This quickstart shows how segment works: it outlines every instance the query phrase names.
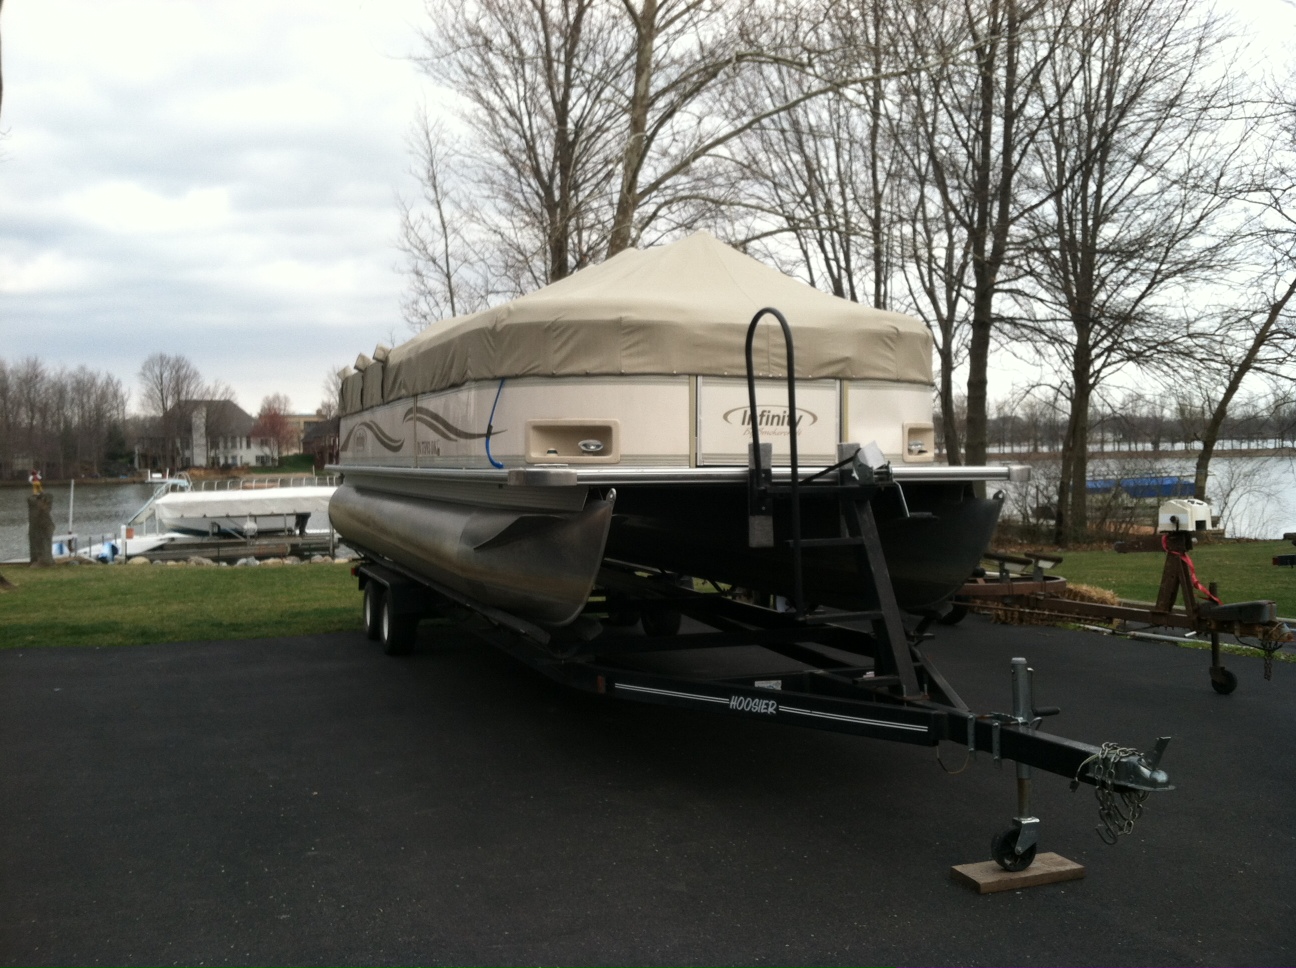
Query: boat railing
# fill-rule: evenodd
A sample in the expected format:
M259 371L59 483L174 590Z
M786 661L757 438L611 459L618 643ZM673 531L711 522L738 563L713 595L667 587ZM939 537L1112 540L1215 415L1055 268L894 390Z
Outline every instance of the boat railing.
M291 487L326 486L336 486L338 482L337 475L310 475L265 476L228 478L215 480L202 480L195 482L192 489L203 492L275 489Z
M163 496L176 490L191 490L194 484L186 472L181 472L176 475L149 481L156 484L153 494L143 506L125 522L126 526L134 528L140 526L141 530L148 520L152 519L156 529L156 521L155 504Z

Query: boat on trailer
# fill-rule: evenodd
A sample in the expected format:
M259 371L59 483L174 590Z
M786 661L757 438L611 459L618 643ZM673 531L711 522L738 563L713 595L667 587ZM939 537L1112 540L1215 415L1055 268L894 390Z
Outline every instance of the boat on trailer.
M419 619L464 609L487 617L498 631L496 644L561 681L590 691L645 701L710 708L909 742L952 742L1018 761L1019 816L996 842L995 859L1012 870L1034 858L1038 821L1030 812L1029 771L1036 766L1100 786L1108 802L1170 787L1156 751L1088 746L1040 733L1024 660L1013 668L1013 715L976 715L916 647L981 560L1003 504L994 482L1027 479L1026 467L952 467L935 461L931 337L922 322L821 293L701 233L668 246L624 253L494 309L433 325L403 345L360 358L340 390L340 484L329 503L330 522L345 542L369 559L357 568L368 632L394 654L409 651ZM671 673L654 664L670 651L713 655L754 647L766 657L739 674L729 662L710 672L691 660ZM712 630L666 641L684 613ZM641 622L649 638L616 631L626 621Z
M979 496L988 482L1026 478L1027 467L950 467L935 463L930 336L922 322L824 294L700 233L673 245L625 253L493 310L439 324L390 352L381 349L342 385L340 465L345 480L329 506L333 525L346 540L524 618L557 626L572 621L584 606L605 557L777 595L790 594L793 579L786 508L774 513L772 543L756 549L748 545L748 448L755 438L770 445L772 475L787 479L795 446L799 467L819 470L838 463L843 442L874 443L874 463L890 465L890 484L871 499L897 596L907 611L940 610L976 567L997 521L1002 498ZM812 604L851 609L877 605L871 581L861 580L857 557L848 545L805 547L803 587ZM755 406L749 406L745 338L752 314L775 306L790 320L795 340L795 407L787 399L787 354L777 325L757 331L752 353ZM805 527L834 530L839 510L836 502L815 502Z

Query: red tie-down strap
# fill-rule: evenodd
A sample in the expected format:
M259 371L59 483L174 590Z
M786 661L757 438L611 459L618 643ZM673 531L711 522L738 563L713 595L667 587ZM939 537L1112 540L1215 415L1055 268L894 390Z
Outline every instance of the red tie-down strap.
M1188 573L1193 587L1216 605L1222 604L1219 598L1202 585L1197 577L1192 560L1187 553L1171 549L1168 544L1168 534L1162 534L1162 547L1166 552L1179 558L1187 565Z

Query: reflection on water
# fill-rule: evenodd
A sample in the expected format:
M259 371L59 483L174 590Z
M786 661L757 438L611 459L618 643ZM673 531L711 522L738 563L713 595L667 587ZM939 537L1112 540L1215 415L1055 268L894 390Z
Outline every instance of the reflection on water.
M105 534L117 535L121 525L147 502L154 490L154 485L117 483L113 484L76 485L73 512L73 531L86 539ZM30 487L0 488L0 561L26 560L28 548L28 517L27 498L31 493ZM69 503L73 490L69 485L49 485L44 490L54 497L52 515L56 534L67 531Z

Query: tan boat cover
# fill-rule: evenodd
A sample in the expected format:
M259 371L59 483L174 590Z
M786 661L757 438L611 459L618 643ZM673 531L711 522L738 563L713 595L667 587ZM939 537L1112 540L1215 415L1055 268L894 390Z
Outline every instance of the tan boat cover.
M370 366L362 381L364 406L372 406L373 370L383 371L383 396L386 401L500 377L648 374L744 375L746 329L757 310L772 306L784 314L792 329L798 378L873 379L924 384L932 383L931 336L921 321L896 313L878 310L821 292L741 253L702 231L675 243L645 250L628 250L537 291L482 312L437 323L391 352L384 366ZM758 377L786 376L784 341L776 320L767 316L754 341L754 364ZM357 394L353 388L343 388L343 412L350 412Z

